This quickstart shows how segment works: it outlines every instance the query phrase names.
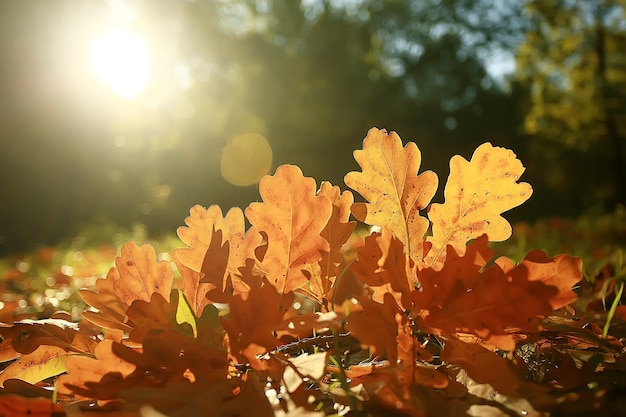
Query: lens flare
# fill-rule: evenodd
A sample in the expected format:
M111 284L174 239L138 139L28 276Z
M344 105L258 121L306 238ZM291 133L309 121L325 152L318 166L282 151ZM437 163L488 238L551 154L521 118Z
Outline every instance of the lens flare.
M248 133L230 139L223 148L221 158L220 164L222 176L229 182L234 185L241 186L248 186L256 183L271 170L273 155L271 147L267 140L262 135L255 133Z

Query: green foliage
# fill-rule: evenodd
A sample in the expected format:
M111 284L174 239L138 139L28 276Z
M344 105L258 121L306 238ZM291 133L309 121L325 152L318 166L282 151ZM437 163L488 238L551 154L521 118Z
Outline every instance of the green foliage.
M626 64L626 32L622 23L626 17L626 2L619 0L597 0L582 2L560 2L533 0L526 5L528 21L525 38L517 53L517 78L529 91L529 101L523 129L533 140L532 149L537 158L545 161L542 170L554 190L576 186L577 190L586 189L583 193L599 202L610 204L626 202ZM566 157L571 159L574 166L580 164L602 166L591 178L585 170L576 170L573 166L567 170L560 170L556 160Z

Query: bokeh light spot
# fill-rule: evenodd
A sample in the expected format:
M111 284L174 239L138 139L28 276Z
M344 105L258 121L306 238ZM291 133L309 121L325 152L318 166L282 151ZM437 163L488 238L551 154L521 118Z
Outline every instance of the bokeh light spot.
M220 166L222 176L230 183L237 186L246 186L255 184L265 175L271 170L273 155L271 147L269 143L262 135L255 133L248 133L230 139L225 145L222 151Z

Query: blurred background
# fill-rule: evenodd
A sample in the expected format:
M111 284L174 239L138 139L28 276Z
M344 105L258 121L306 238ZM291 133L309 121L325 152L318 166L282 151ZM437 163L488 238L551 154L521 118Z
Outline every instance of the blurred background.
M258 200L257 181L282 163L298 164L306 175L344 187L343 175L358 168L352 156L371 126L397 131L405 142L415 141L423 155L422 170L433 169L445 183L450 156L458 153L469 159L474 148L485 141L513 149L528 169L522 178L536 189L532 199L506 216L517 221L613 212L626 201L626 0L610 0L272 0L2 0L0 8L0 255L56 244L95 224L99 233L141 225L149 234L173 233L195 204L219 204L223 211Z

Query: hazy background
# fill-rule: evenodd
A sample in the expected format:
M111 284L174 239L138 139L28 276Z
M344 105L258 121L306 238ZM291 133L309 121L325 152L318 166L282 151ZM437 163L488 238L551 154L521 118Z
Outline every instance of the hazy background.
M219 204L224 211L259 199L256 180L283 163L298 164L306 175L342 186L345 173L358 168L352 156L371 126L397 131L405 141L415 141L423 153L422 169L435 169L444 185L450 156L458 153L469 159L474 148L485 141L513 149L528 169L523 178L536 189L530 201L506 217L520 219L609 211L626 201L626 0L550 1L488 0L212 0L2 0L0 8L0 255L65 240L93 222L127 227L140 222L152 233L173 232L194 204Z

